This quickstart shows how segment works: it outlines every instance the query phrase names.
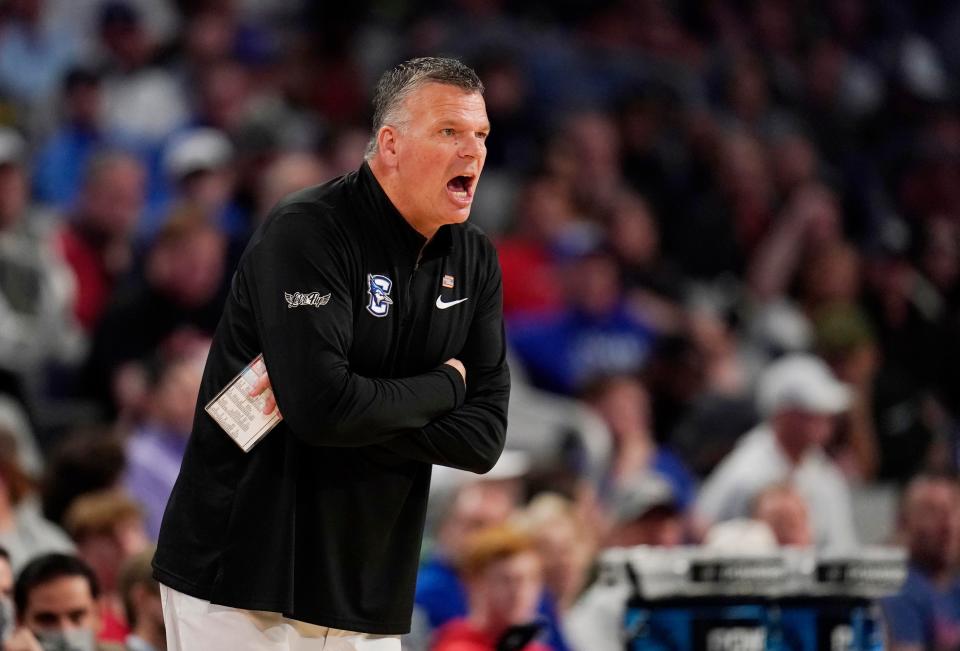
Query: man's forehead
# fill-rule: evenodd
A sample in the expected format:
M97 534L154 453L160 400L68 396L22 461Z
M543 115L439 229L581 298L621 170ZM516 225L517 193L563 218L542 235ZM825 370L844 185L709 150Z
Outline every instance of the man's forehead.
M482 122L488 127L484 97L479 92L467 90L454 85L432 82L427 82L412 92L405 100L407 109L424 117L438 121L445 119L461 119Z
M85 577L79 576L68 576L57 578L34 586L28 594L27 611L70 609L93 604L93 598L89 583Z

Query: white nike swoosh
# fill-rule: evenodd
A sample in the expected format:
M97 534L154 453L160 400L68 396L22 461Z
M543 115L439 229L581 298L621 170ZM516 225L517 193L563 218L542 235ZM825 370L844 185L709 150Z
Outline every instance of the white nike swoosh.
M444 302L441 296L437 296L436 306L437 308L443 310L451 307L468 300L469 297L449 302Z

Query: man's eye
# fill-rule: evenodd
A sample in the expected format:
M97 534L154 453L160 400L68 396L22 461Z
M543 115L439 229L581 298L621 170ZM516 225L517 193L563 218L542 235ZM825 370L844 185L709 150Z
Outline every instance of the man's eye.
M455 135L455 130L451 128L443 128L445 129L441 129L441 134L444 136L451 137Z
M488 133L484 132L477 132L476 136L481 140L484 141L488 138Z

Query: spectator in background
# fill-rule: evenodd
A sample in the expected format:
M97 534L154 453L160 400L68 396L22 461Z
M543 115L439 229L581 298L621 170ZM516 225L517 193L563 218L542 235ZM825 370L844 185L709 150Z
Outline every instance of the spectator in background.
M618 267L613 256L598 242L580 243L563 270L567 305L558 315L540 319L513 319L508 330L512 346L536 386L566 394L576 394L598 377L611 374L639 372L649 359L656 335L649 325L625 304Z
M42 648L73 649L85 651L121 651L117 645L95 642L100 625L96 603L100 591L94 573L84 562L73 556L61 554L47 554L36 558L19 572L14 589L18 626L12 637L4 643L4 651L37 651Z
M6 549L0 546L0 644L8 638L16 626L13 596L14 576L9 554Z
M154 552L154 547L149 547L125 560L119 574L118 589L122 598L127 621L131 630L125 641L125 651L166 651L166 634L163 616L159 584L153 577L151 563Z
M824 451L835 429L834 417L850 407L849 387L838 382L824 362L814 356L797 354L778 359L764 373L759 381L758 406L766 420L744 435L733 450L710 475L703 485L697 503L699 514L711 523L748 516L756 496L770 483L789 481L810 504L816 545L821 548L849 549L856 544L849 487L840 470Z
M17 571L33 558L44 553L56 551L73 551L73 544L62 530L42 516L34 491L34 482L20 467L17 460L15 447L9 440L0 442L0 545L8 551L13 568Z
M546 651L550 648L534 640L540 628L537 621L537 606L543 586L542 568L534 540L518 529L505 525L476 531L466 542L460 564L467 588L469 607L467 617L451 620L439 630L431 647L431 651L495 651L505 648L521 651Z
M61 526L65 523L65 514L75 499L84 494L118 487L125 463L123 443L114 429L100 426L71 431L58 441L50 451L43 481L42 497L44 517Z
M165 150L163 164L165 174L174 190L171 204L174 214L178 208L193 208L230 237L244 241L250 228L248 217L233 199L235 176L232 165L234 154L233 146L225 134L213 128L195 128L176 135ZM146 224L144 231L154 234L163 224ZM169 205L164 211L168 216L172 210Z
M221 316L229 283L226 265L227 241L225 236L200 213L190 208L172 216L157 235L146 257L143 277L115 297L96 333L88 362L86 379L98 393L103 405L115 410L118 399L126 390L117 382L126 375L117 373L128 363L138 363L156 354L175 354L209 344L208 339L212 335Z
M98 603L101 626L97 639L113 642L124 642L130 630L124 616L122 595L119 583L120 568L126 560L143 550L148 545L142 512L138 505L122 493L112 489L84 495L74 501L66 515L66 529L77 546L77 554L94 572L101 590Z
M26 167L26 143L15 130L0 126L0 377L0 385L12 385L12 392L21 399L26 398L24 383L36 382L48 364L75 362L83 350L80 333L69 311L74 290L69 270L56 255L49 221L29 202L29 177Z
M16 0L6 3L0 29L0 90L17 100L24 122L37 117L32 111L42 109L43 103L51 99L62 76L78 53L77 34L71 30L53 27L44 20L44 0Z
M503 524L517 512L519 496L511 490L505 490L501 482L490 483L481 481L464 485L457 491L439 525L436 540L430 556L421 565L418 575L415 597L415 603L419 611L426 614L431 628L435 629L451 619L464 615L467 611L466 593L456 570L464 552L464 547L470 535L484 528Z
M556 247L576 229L579 218L569 185L556 177L538 176L527 181L520 190L515 211L515 223L511 233L499 239L496 244L503 274L504 292L504 313L506 318L537 315L546 316L560 312L563 304L563 290L559 268L555 262Z
M256 204L257 222L254 227L263 221L277 202L284 197L294 192L323 182L332 177L329 169L322 159L308 152L291 151L280 155L267 166L259 180Z
M602 110L576 111L567 117L560 133L548 147L547 168L561 178L572 190L576 205L588 211L607 205L626 184L620 167L621 142L616 125L611 115Z
M960 548L960 492L955 479L920 475L911 481L904 492L898 520L899 535L907 549L909 568L907 580L897 594L882 601L891 651L944 651L960 647L960 583L956 571Z
M557 494L540 493L525 507L520 521L523 527L535 541L541 560L546 598L552 601L561 621L565 612L570 608L583 589L588 576L588 571L597 543L595 535L578 514L572 501Z
M772 135L768 148L775 182L780 196L790 196L794 190L804 185L814 183L820 177L822 164L817 150L812 141L799 130L788 130Z
M624 190L615 196L606 215L607 236L612 250L620 264L625 292L628 300L647 316L659 332L677 332L681 327L684 314L682 304L686 294L685 279L676 267L661 257L659 229L650 206L642 196Z
M753 518L768 525L780 546L810 547L814 543L813 534L810 524L809 511L806 501L794 487L788 483L781 483L772 485L762 490L755 500L751 514Z
M682 544L687 538L687 527L683 512L669 483L654 473L638 476L617 491L611 511L611 522L602 540L603 548L644 545L672 547Z
M813 321L814 343L816 351L829 365L839 379L850 387L852 392L850 409L847 417L840 420L836 437L828 448L832 456L852 481L868 481L876 477L883 453L876 432L874 414L878 412L874 399L877 376L880 366L880 356L872 326L863 310L851 302L825 306L819 310ZM911 440L910 445L917 445L919 441Z
M825 186L819 183L809 183L795 189L778 216L775 223L757 246L747 276L751 291L762 304L784 299L791 287L811 258L843 245L842 218L836 196Z
M61 97L62 115L59 126L40 147L34 160L33 194L37 200L61 210L69 210L79 194L83 180L83 173L93 155L106 144L107 137L101 126L101 76L91 68L75 67L67 72L62 81Z
M942 427L933 416L942 410L937 399L938 394L947 406L955 404L953 382L942 384L944 371L956 368L957 350L955 343L954 325L931 297L929 285L919 273L905 251L892 246L885 246L867 259L864 303L880 353L879 366L873 388L873 398L881 460L880 477L905 483L916 473L928 467L932 450ZM955 408L951 417L957 418Z
M421 627L435 630L453 618L466 616L468 611L467 590L459 567L469 536L479 530L524 518L519 506L523 490L521 479L526 471L526 458L522 453L506 451L489 474L480 479L472 478L459 485L449 503L448 510L442 516L435 545L419 569L415 601L418 618L425 618L426 622L415 628L415 634L422 634ZM544 591L539 597L537 609L544 623L544 643L554 651L568 651L560 629L557 595ZM451 479L450 475L464 473L445 469L436 469L436 483ZM438 496L437 486L431 485L431 500Z
M192 427L196 398L200 388L206 352L202 347L190 354L157 361L147 393L143 421L137 425L126 446L127 466L123 481L124 488L143 506L147 531L152 540L157 537L165 507L177 477Z
M672 492L680 509L685 511L693 504L696 488L696 481L681 459L673 453L664 445L659 445L654 435L649 396L643 384L633 376L618 375L599 379L588 387L583 394L583 400L602 417L614 438L614 451L604 492L615 495L618 491L641 476L654 473L662 477L670 484Z
M637 478L619 491L613 508L611 527L602 540L604 549L645 545L661 547L674 547L684 542L685 523L669 485L662 479L654 475L646 475ZM573 651L618 651L623 648L621 632L629 589L625 581L611 587L598 577L583 593L566 615L564 622L564 632Z
M131 270L134 261L133 236L143 207L145 188L145 170L137 158L121 152L104 151L91 158L85 170L83 182L73 215L60 231L59 244L63 256L72 269L76 284L75 316L86 331L91 332L95 329L121 278Z
M157 45L144 25L138 8L124 0L111 0L101 4L98 27L103 68L104 126L110 131L125 139L132 145L146 151L157 146L188 119L188 104L182 89L171 74L163 67L154 65Z

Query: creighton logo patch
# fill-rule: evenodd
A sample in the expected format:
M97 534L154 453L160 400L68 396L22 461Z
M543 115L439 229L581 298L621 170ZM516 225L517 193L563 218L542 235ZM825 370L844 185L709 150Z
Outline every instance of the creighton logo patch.
M292 293L284 292L284 296L288 304L288 308L292 308L302 306L309 306L318 307L327 304L331 297L330 293L321 296L318 292L314 292L305 294L300 292Z
M367 292L370 296L370 300L367 306L367 310L376 317L384 317L388 314L389 308L393 303L392 299L389 295L392 288L392 281L387 276L381 275L368 274L368 287Z

